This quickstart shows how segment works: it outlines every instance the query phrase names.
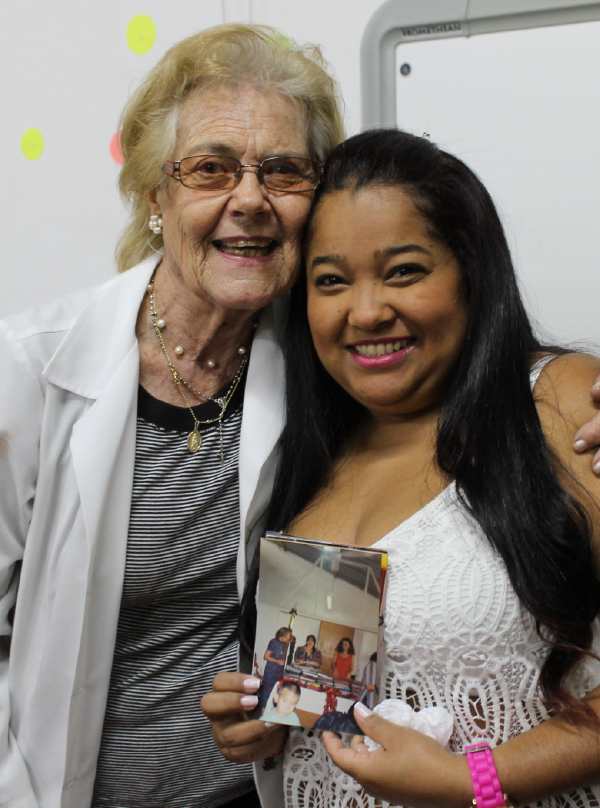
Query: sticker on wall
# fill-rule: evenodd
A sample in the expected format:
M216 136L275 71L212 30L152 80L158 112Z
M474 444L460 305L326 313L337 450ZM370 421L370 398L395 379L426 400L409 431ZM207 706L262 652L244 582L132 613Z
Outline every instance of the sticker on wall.
M44 148L44 139L40 130L36 128L31 128L24 133L21 139L21 148L22 152L27 159L32 161L36 160L42 155Z
M295 48L294 42L287 36L281 32L277 32L272 35L272 39L285 47L290 50L294 50Z
M119 131L112 136L110 143L109 148L111 156L116 163L120 165L123 163L123 157L121 149L121 132Z
M156 26L152 18L146 15L140 14L132 18L129 23L127 29L127 41L128 45L133 52L140 55L148 52L152 47L156 38Z

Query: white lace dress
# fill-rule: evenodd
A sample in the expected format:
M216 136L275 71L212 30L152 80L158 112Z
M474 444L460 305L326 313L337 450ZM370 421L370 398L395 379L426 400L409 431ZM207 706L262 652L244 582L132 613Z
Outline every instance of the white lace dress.
M452 751L462 753L464 745L482 738L488 739L492 747L520 734L549 717L540 699L536 682L547 651L547 645L539 639L531 615L522 608L512 588L503 563L478 526L459 503L454 483L436 498L374 545L389 553L388 589L386 607L386 657L384 670L385 698L401 698L415 707L443 706L453 715L455 728L450 742ZM288 740L284 763L285 808L372 808L389 805L366 795L358 784L331 763L316 732L293 729ZM538 803L546 808L600 806L600 785L549 798ZM600 683L600 665L592 660L584 660L570 678L569 689L580 697Z

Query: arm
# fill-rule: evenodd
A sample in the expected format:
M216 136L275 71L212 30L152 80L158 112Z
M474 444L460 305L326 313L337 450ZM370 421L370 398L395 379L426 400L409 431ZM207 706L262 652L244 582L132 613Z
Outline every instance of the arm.
M264 656L264 658L266 661L274 663L279 665L282 666L284 665L284 660L280 660L273 657L271 651L267 650Z
M38 465L39 433L43 409L43 398L38 377L23 346L12 331L0 322L0 634L3 638L0 642L0 805L36 808L37 800L32 789L26 765L11 729L8 659L9 637L12 632L9 613L15 603L18 583L16 565L22 558L31 515Z
M339 739L329 733L324 737L325 745L334 762L358 780L368 791L393 803L452 808L465 808L473 798L471 780L465 756L450 754L434 741L407 728L396 727L357 705L354 715L364 732L382 744L382 748L370 753L357 738L346 750ZM559 717L554 717L497 747L493 753L502 790L519 803L533 802L545 796L600 782L600 730L594 726L574 725ZM535 390L536 404L547 441L566 471L557 466L556 472L562 485L580 501L587 511L593 528L592 547L598 570L600 565L600 480L595 477L587 457L572 452L572 435L597 412L589 397L589 389L600 370L597 359L582 355L568 355L552 361L543 372ZM600 720L600 685L585 698Z
M350 680L355 673L356 665L356 656L354 653L352 656L352 660L347 679Z
M336 651L334 655L333 661L332 664L332 675L334 679L339 678L337 668L337 660L338 652Z

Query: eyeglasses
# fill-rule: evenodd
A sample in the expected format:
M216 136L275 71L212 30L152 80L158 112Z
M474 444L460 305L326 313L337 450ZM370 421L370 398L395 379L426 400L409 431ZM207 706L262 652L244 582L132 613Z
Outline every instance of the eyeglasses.
M197 190L214 191L229 190L235 188L241 181L244 168L256 168L257 180L270 190L288 193L301 193L316 189L322 178L322 165L310 159L287 156L267 158L259 164L243 164L235 158L216 155L194 155L175 161L164 161L163 171L189 188Z

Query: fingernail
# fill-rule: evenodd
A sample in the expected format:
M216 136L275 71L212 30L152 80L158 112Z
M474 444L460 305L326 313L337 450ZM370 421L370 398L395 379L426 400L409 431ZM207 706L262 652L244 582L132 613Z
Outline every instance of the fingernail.
M255 707L258 703L258 697L249 695L247 696L242 696L240 700L241 705L245 707Z
M596 474L599 474L600 472L600 460L593 465L593 469Z
M261 684L261 680L257 678L248 678L243 681L243 686L245 690L251 691L255 691L259 688Z
M591 389L596 392L600 392L600 385L594 385Z
M273 722L264 722L265 727L267 728L271 728L277 726L277 724Z
M368 708L367 706L360 702L355 702L354 712L358 713L360 717L365 718L371 716L373 711Z
M585 440L581 439L576 440L573 445L576 452L577 451L581 451L585 449L586 448L586 444Z

